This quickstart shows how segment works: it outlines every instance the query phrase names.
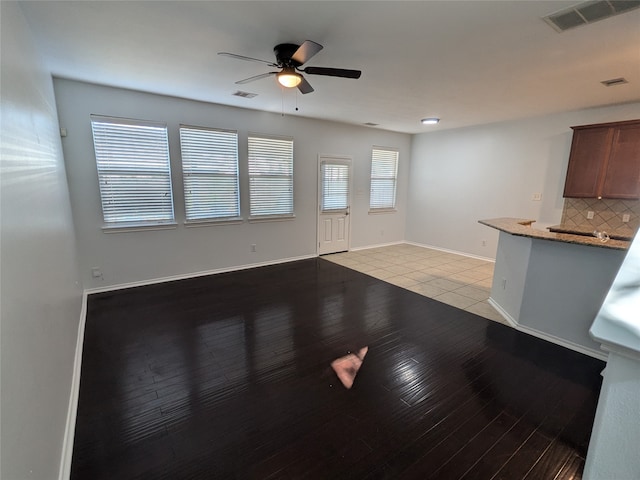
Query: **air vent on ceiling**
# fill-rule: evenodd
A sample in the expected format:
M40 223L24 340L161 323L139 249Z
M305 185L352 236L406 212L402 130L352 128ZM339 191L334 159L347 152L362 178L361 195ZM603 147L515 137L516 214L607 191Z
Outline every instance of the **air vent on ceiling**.
M362 125L373 127L373 126L377 126L380 124L369 122L367 122Z
M590 0L549 15L543 19L557 31L561 32L579 26L588 24L635 9L640 7L640 0Z
M256 93L252 93L241 91L237 91L232 95L237 96L244 98L253 98L257 96L257 94Z
M621 78L616 78L607 80L600 82L604 85L608 87L618 85L625 84L629 82L624 78L620 77Z

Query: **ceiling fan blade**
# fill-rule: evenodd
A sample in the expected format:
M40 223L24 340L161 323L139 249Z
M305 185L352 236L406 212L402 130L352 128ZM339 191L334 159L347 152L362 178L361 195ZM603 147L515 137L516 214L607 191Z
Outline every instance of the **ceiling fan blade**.
M272 62L245 56L235 54L226 52L219 52L218 55L222 56L226 56L232 58L241 60L257 62L266 64L273 67L277 67L277 65Z
M294 53L291 58L300 65L304 64L321 50L323 49L323 46L315 42L309 40L305 40L305 41Z
M307 74L328 76L357 79L360 78L362 72L359 70L353 70L332 68L318 67L308 67L300 71L302 71Z
M303 94L307 94L313 92L314 90L312 86L310 85L306 79L302 78L301 82L298 86L299 91Z
M260 79L269 77L269 76L277 74L279 72L267 72L269 73L265 73L254 76L238 81L235 82L235 84L244 84L255 81Z

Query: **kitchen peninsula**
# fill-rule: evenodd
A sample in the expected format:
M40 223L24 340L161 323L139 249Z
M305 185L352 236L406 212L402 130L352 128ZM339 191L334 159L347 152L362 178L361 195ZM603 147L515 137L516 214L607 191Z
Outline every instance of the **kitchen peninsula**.
M589 330L612 283L630 245L629 241L610 239L604 242L593 236L549 232L533 228L534 220L511 218L498 218L478 221L482 224L500 231L490 300L490 304L516 329L597 358L606 359L606 353L600 350L600 344L590 338Z

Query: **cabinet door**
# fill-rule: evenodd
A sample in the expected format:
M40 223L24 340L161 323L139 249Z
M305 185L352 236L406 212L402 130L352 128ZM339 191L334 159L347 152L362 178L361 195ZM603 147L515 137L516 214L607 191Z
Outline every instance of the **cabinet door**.
M640 198L640 124L619 126L614 129L612 146L607 165L602 191L602 197L609 198L632 199Z
M601 174L610 150L613 128L582 128L574 130L567 174L564 191L564 197L583 197L594 198L598 196L599 185L602 178Z

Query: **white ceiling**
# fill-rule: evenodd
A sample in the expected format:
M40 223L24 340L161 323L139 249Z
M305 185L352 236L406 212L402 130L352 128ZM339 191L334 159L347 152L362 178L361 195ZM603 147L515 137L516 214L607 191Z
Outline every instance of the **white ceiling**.
M576 3L572 1L448 1L342 1L255 1L74 2L38 1L21 2L21 7L41 47L50 70L55 76L241 107L356 124L377 123L382 129L414 133L501 121L557 112L640 100L640 9L558 34L542 20L544 16ZM316 91L303 96L295 89L282 91L273 77L238 86L235 81L272 70L266 65L216 55L222 51L273 61L273 48L277 43L301 43L308 38L325 46L307 65L363 70L360 80L305 75ZM624 76L630 83L606 88L600 81ZM422 126L419 120L432 115L443 119L437 127ZM253 100L231 96L237 89L258 94Z

